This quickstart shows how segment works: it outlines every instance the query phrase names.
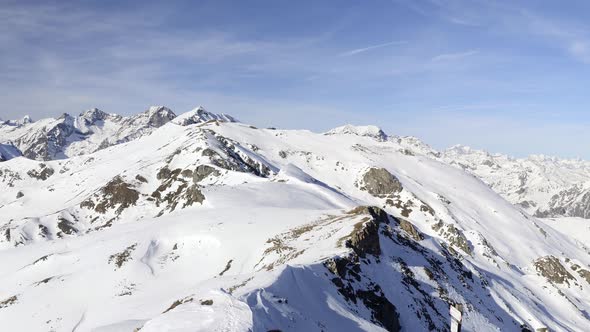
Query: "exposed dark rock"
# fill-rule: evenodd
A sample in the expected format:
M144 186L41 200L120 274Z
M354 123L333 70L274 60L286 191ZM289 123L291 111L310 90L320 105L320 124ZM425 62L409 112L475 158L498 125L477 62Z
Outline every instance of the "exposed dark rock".
M229 260L226 265L226 266L223 271L222 270L219 274L219 276L223 276L224 273L228 271L231 267L231 262L232 264L233 260Z
M379 237L379 228L381 223L389 223L388 215L382 209L375 207L360 206L348 212L348 214L365 214L371 217L370 218L364 219L355 225L354 229L346 242L346 246L352 249L355 253L361 257L365 257L368 254L376 256L380 256L381 252Z
M96 202L91 198L84 201L80 204L80 207L92 209L99 213L105 213L109 209L117 208L115 213L120 214L127 208L135 204L139 198L139 192L131 187L133 186L124 181L120 176L116 176L99 191L99 194L94 195Z
M25 194L21 191L18 191L16 195L17 200L18 199L23 197L24 195Z
M58 219L57 227L61 231L57 233L57 236L61 238L65 234L69 235L73 235L77 233L78 232L73 223L66 219L60 216Z
M198 165L193 173L193 182L197 183L208 177L210 175L212 175L216 177L220 175L219 171L213 167L206 165Z
M161 216L165 210L174 211L181 200L184 200L183 208L193 205L195 203L201 203L205 200L205 196L202 193L199 186L195 183L191 184L182 177L189 177L189 172L184 172L179 168L172 171L167 167L163 167L157 174L157 178L161 180L162 184L151 194L151 200L155 200L156 205L159 206L166 202L165 208L157 216ZM191 171L190 177L194 177L197 172ZM168 190L177 184L176 190Z
M213 300L209 299L205 300L200 300L200 304L205 306L209 306L213 305Z
M426 212L432 216L436 215L435 214L434 210L427 204L423 202L422 203L420 206L420 211L425 212Z
M195 203L201 203L205 200L205 196L204 196L199 188L195 183L187 188L185 193L183 197L185 200L185 202L182 208L193 205Z
M363 301L364 305L372 311L372 316L373 320L378 322L388 331L401 331L401 326L399 320L399 314L396 308L384 295L377 286L370 290L357 290L357 296Z
M170 307L163 312L164 313L166 313L172 310L178 306L185 303L192 302L193 300L193 298L192 297L188 297L186 298L174 301Z
M385 197L392 194L402 191L402 186L399 180L387 170L383 168L371 168L365 172L362 177L359 186L361 190L365 190L372 195L378 197Z
M139 175L136 175L135 179L139 181L139 182L146 183L149 181L144 177L138 174Z
M414 240L419 241L423 240L424 238L422 234L413 224L408 221L404 219L399 219L399 222L400 228L410 235Z
M127 261L131 260L131 254L135 249L137 247L137 243L134 244L128 247L123 251L119 253L114 254L110 256L109 257L108 264L114 263L116 267L117 268L121 268Z
M18 297L15 295L4 300L0 301L0 309L3 308L16 304L18 300Z
M560 262L559 259L553 256L546 256L538 259L533 263L538 273L546 278L551 282L557 284L563 284L565 283L569 285L569 281L576 280L565 268Z
M579 269L577 272L580 276L586 280L586 282L590 284L590 271L585 269Z
M33 169L27 172L28 175L33 178L44 181L48 179L50 176L54 174L54 170L46 165L42 163L40 165L39 163L40 169L40 170Z
M375 256L381 255L381 250L379 236L381 226L387 226L390 221L389 216L382 210L376 207L359 206L347 213L351 215L367 215L360 223L356 224L346 243L347 247L351 248L353 252L347 256L332 258L324 262L324 266L337 277L331 279L332 283L336 286L340 294L348 301L356 303L360 300L371 313L371 320L389 331L400 331L399 315L395 306L387 299L378 285L371 282L365 286L354 287L353 284L362 283L361 258L365 258L369 254Z
M465 236L462 231L457 228L452 224L447 224L442 221L440 221L431 227L434 230L444 237L448 241L450 245L456 247L460 249L467 254L470 255L472 254L472 250L468 240Z

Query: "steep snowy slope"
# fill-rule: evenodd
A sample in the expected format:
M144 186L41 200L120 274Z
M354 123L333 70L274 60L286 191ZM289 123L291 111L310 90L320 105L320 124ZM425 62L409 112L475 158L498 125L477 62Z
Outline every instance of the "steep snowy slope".
M590 218L590 162L579 160L566 160L543 156L532 156L522 159L517 159L499 154L490 154L484 151L471 149L463 146L456 146L442 152L441 159L449 163L458 166L479 177L496 191L512 203L517 204L530 213L542 217L570 216L575 217Z
M5 330L48 331L143 331L383 331L448 331L450 304L464 304L464 331L513 331L544 326L556 331L584 331L590 329L590 250L581 243L531 217L498 195L480 180L458 168L437 160L436 153L412 138L368 136L366 128L337 130L325 135L302 130L274 130L215 120L182 126L172 120L145 136L85 155L43 162L18 157L0 164L0 323Z
M8 144L0 144L0 162L8 160L17 157L21 156L23 154L15 146L10 143L6 143Z

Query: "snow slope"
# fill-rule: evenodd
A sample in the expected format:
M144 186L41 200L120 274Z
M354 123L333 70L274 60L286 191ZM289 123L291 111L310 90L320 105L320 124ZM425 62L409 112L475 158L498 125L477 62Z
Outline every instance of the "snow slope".
M333 131L327 135L301 130L258 129L241 123L215 120L184 125L172 120L140 137L87 154L43 162L17 157L0 164L0 309L0 323L5 330L48 331L173 331L447 331L449 323L449 304L464 304L464 331L514 331L545 326L554 331L584 331L590 329L590 251L585 244L517 208L471 174L441 161L437 153L413 138L368 136L366 128Z

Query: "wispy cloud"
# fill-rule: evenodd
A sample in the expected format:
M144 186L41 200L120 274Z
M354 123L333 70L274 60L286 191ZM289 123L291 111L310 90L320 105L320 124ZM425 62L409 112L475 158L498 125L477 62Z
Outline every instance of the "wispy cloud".
M460 60L477 54L480 52L477 50L469 50L469 51L454 53L446 53L435 56L430 60L433 62L453 61Z
M526 22L527 32L533 35L540 36L547 40L552 45L562 49L568 54L578 61L585 63L590 63L590 27L584 24L577 23L570 20L560 20L548 18L526 10L520 10L521 17L525 19L521 21Z
M402 45L408 43L405 41L393 41L385 43L384 43L356 49L351 50L341 53L340 56L351 56L362 53L366 52L385 47L396 45Z
M480 22L481 18L477 15L464 4L459 5L451 1L440 1L436 0L422 1L391 0L396 4L404 7L414 13L427 18L435 18L445 22L457 25L468 26L473 27L480 26Z

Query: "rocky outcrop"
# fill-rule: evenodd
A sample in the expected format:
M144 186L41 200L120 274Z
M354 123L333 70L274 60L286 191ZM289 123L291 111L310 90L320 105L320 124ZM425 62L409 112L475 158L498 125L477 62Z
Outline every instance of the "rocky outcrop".
M575 279L560 262L560 260L553 256L546 256L538 259L534 262L534 266L538 273L549 281L555 284L565 284L569 285L570 281L574 281Z
M324 262L324 266L336 277L330 279L342 296L352 303L362 303L371 313L371 320L382 326L388 331L401 331L401 326L399 320L399 314L394 304L387 298L378 284L371 282L363 286L362 268L361 259L371 255L377 258L382 254L379 237L381 226L389 223L389 216L382 210L376 207L359 206L346 214L358 216L365 215L361 222L357 223L346 241L346 246L354 252L347 256L330 259Z
M444 221L440 221L432 226L432 229L438 233L446 239L452 247L458 248L468 255L472 255L472 250L471 246L462 231L452 224L448 224L443 222Z
M115 266L115 270L122 267L125 263L132 259L131 255L136 248L137 247L137 243L131 245L126 248L121 252L110 255L108 261L109 264L114 264Z
M188 207L196 203L202 203L205 199L196 180L199 180L199 176L195 179L195 173L203 174L203 167L197 166L198 171L175 169L171 171L166 165L157 172L157 179L161 181L160 186L151 194L150 199L155 201L156 206L164 208L158 215L162 215L166 211L174 211L179 203L183 202L182 208Z
M140 195L138 191L134 189L132 185L125 182L119 175L109 182L94 195L81 203L79 207L83 208L92 209L97 212L103 214L109 210L113 209L117 215L121 214L125 209L133 205L135 205Z
M359 256L364 258L368 254L375 256L379 256L381 253L379 238L379 228L382 223L389 223L389 218L385 211L376 207L372 207L360 206L348 212L348 214L357 215L367 215L371 217L366 217L360 222L355 225L354 229L346 242L346 246L350 248Z
M199 165L199 167L198 165L193 173L192 171L193 181L193 182L197 183L203 180L211 175L211 176L216 177L220 176L220 172L216 169L213 167L206 165Z
M397 178L384 168L370 168L364 173L359 181L357 181L357 187L362 190L366 191L370 194L376 197L386 197L401 191L403 187L401 183Z
M50 167L43 163L39 163L39 169L33 169L28 171L27 174L28 175L32 178L43 181L47 180L48 178L54 174L54 170Z

